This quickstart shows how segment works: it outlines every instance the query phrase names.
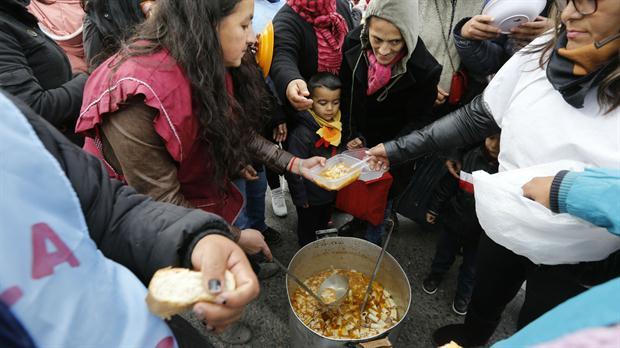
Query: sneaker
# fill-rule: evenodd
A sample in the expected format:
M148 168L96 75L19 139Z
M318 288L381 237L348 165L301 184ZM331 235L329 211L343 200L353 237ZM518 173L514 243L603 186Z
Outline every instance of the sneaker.
M433 274L428 275L423 281L422 287L423 291L430 295L435 294L442 279L440 276Z
M286 192L290 192L289 189L288 183L284 176L282 175L279 176L280 181L280 185L283 191Z
M262 232L263 235L266 243L270 246L276 246L282 244L281 233L275 230L270 227L266 227L268 228Z
M468 301L462 297L457 295L454 299L452 305L452 310L457 314L463 316L467 314L468 305Z
M287 208L283 190L281 186L279 188L271 190L271 198L273 211L276 216L281 217L285 217L287 214Z
M237 322L224 331L224 332L217 336L219 340L229 345L242 345L248 343L252 338L252 332L250 328L247 324L241 322Z
M264 262L266 263L260 263L260 269L257 275L258 279L260 280L264 280L272 277L279 273L280 269L276 264L271 262L270 263Z

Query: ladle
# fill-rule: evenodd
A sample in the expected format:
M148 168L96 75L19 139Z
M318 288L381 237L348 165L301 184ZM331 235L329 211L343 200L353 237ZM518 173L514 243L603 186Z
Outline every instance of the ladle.
M389 243L394 226L394 221L391 219L387 219L387 224L389 224L388 234L382 248L378 258L375 265L374 270L367 288L364 298L364 300L360 308L360 315L365 310L371 290L372 290L372 284L374 281L378 272L379 268L387 247Z
M305 291L316 299L320 305L327 307L333 308L340 304L344 296L336 297L335 301L327 303L319 296L310 289L285 266L279 261L274 257L273 258L274 263L279 267L289 276ZM321 288L328 288L324 286L328 279L333 278L330 282L329 288L334 289L337 295L342 291L343 285L343 281L346 285L346 289L344 289L344 294L348 293L348 278L338 275L339 274L333 274L324 281L319 289L322 292ZM343 280L337 278L344 278L344 282ZM338 277L333 277L335 275Z

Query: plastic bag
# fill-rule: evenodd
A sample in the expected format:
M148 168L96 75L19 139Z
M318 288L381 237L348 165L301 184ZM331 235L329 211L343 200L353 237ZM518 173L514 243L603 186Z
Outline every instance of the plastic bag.
M620 248L620 238L597 226L568 214L555 214L542 205L523 196L521 187L532 178L540 176L552 176L561 170L571 170L582 171L586 164L570 161L560 161L528 168L502 172L492 175L482 171L473 172L477 216L482 227L492 240L518 254L526 257L536 264L556 265L601 260Z

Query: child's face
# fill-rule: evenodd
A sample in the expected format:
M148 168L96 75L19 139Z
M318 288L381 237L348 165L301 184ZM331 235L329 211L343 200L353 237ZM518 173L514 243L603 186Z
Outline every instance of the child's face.
M494 135L490 136L485 139L485 147L488 153L492 158L497 159L499 154L500 148L500 137L499 133Z
M327 121L332 121L337 114L339 110L340 104L340 99L341 89L331 90L327 88L321 86L313 89L312 94L312 98L313 102L312 109L315 114L321 118Z

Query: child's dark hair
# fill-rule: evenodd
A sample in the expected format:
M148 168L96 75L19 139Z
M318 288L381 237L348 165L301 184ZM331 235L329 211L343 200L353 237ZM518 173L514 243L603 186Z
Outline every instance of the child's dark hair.
M332 91L337 90L342 88L342 83L340 79L335 75L331 73L325 72L321 72L314 75L309 79L308 84L308 88L312 96L313 89L320 87L324 87Z

